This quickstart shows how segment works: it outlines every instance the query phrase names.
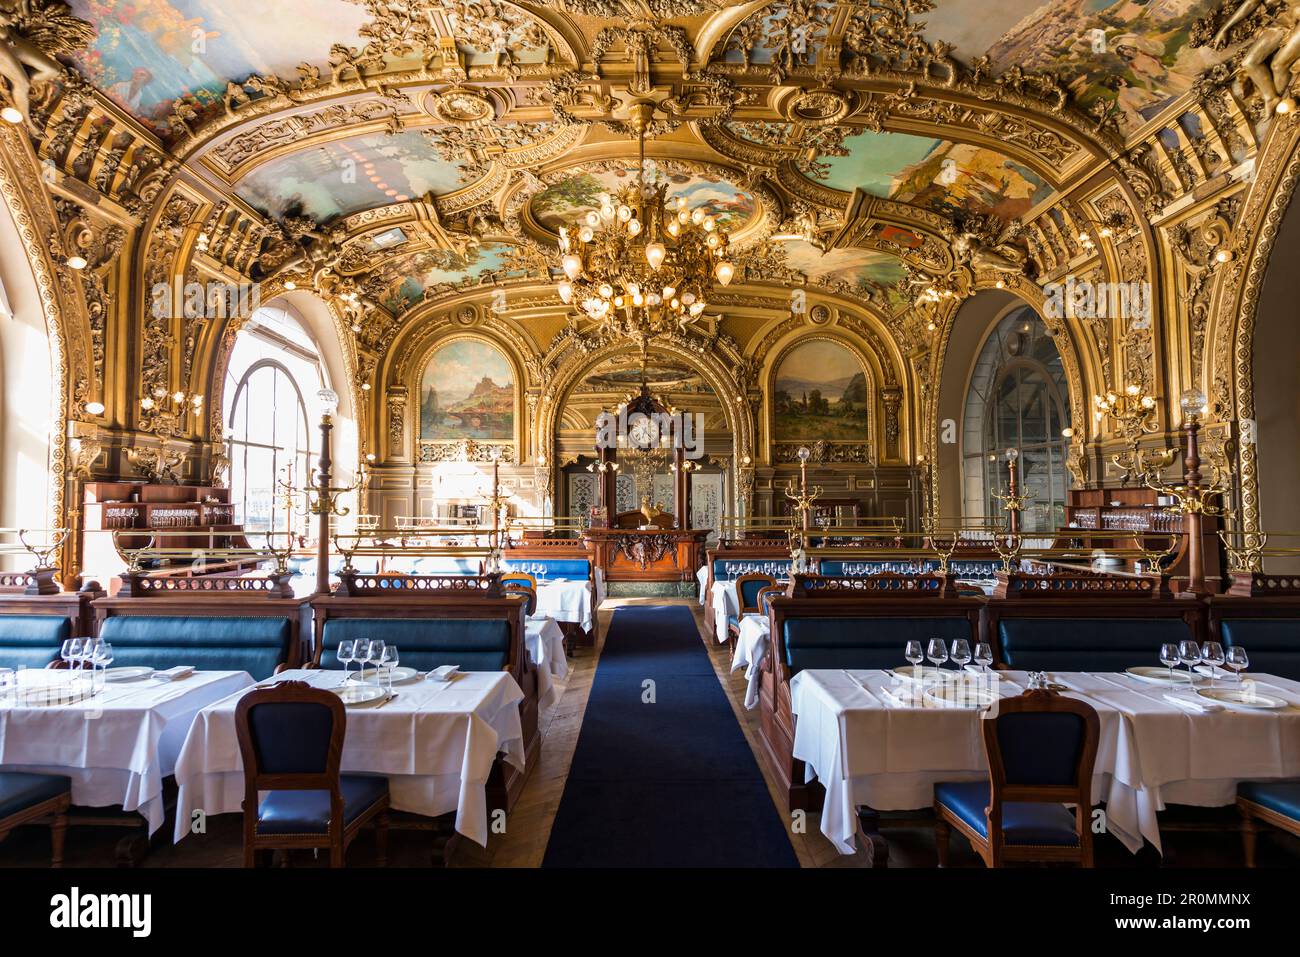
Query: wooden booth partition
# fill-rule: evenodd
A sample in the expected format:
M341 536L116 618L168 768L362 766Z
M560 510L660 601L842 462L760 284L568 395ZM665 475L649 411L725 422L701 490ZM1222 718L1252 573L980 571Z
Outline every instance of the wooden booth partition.
M91 605L97 599L105 597L105 593L98 583L93 581L86 582L75 592L61 591L56 584L52 590L42 589L42 577L34 572L0 574L0 619L4 616L53 616L69 619L69 637L86 637L94 635L95 620Z
M311 662L319 666L327 623L341 619L438 620L505 620L510 629L510 648L506 668L526 695L519 705L525 755L525 771L520 771L497 758L487 785L488 808L511 809L540 751L538 675L525 647L526 598L503 590L499 574L480 576L437 576L341 573L338 588L332 594L315 596L310 600L313 622ZM382 631L376 631L374 638L384 639Z
M779 537L720 539L715 547L705 552L705 567L707 571L703 592L704 616L705 622L710 631L714 630L715 612L713 605L713 587L720 562L722 566L731 561L743 563L752 562L761 563L776 562L788 565L791 553L788 535L783 534Z
M795 721L792 711L790 680L799 668L787 646L787 633L797 622L812 630L839 628L862 635L861 644L828 645L816 666L855 669L905 666L904 646L915 628L929 636L937 626L968 639L973 646L978 637L983 597L959 597L948 576L889 574L866 579L795 575L786 594L770 599L769 647L760 669L760 734L764 755L786 793L790 810L818 810L825 794L819 782L805 783L805 766L792 755ZM887 631L872 627L872 621L886 625Z

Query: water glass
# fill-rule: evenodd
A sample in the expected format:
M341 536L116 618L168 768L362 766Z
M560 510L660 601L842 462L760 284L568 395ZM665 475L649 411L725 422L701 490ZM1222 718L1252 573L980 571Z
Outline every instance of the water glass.
M957 666L959 670L963 670L966 664L970 663L972 659L972 654L969 642L965 639L955 639L952 644L951 649L951 659Z
M399 652L396 646L392 644L386 644L381 652L380 663L386 673L388 681L388 689L391 694L392 690L393 670L398 666L399 660Z
M345 640L339 642L336 653L336 658L344 667L344 683L346 683L349 677L349 665L355 658L355 651L357 642Z
M1237 685L1241 685L1241 672L1249 666L1249 657L1244 647L1235 645L1226 650L1225 661L1226 667L1234 671Z
M1174 680L1173 668L1180 663L1179 650L1178 645L1171 643L1166 643L1161 645L1159 653L1159 661L1169 669L1169 679L1172 684Z
M918 675L918 670L924 660L924 654L920 640L910 640L906 642L904 655L905 659L912 665L914 675Z
M936 638L930 640L927 648L926 657L938 671L942 665L949 660L949 654L947 646L943 639Z
M385 647L385 643L381 640L373 640L369 642L367 656L367 660L375 665L375 669L377 682L382 677L381 672L381 665Z
M1201 662L1201 654L1200 647L1195 640L1184 640L1179 643L1178 650L1180 662L1188 668L1190 686L1195 688L1195 674L1194 667Z
M102 677L101 688L106 681L106 670L115 658L112 646L109 642L99 639L94 642L91 659L92 667L102 669L105 673ZM92 673L92 690L93 688L93 671Z
M363 639L357 639L356 641L353 659L359 666L359 678L363 677L366 663L370 660L369 650L372 643L369 640Z
M985 674L988 674L990 667L994 660L993 650L991 645L986 642L978 642L975 647L973 661L980 666Z
M1202 661L1210 667L1210 688L1214 687L1215 676L1225 663L1225 654L1221 644L1215 641L1207 641L1202 646L1201 653Z
M80 660L85 639L77 638L70 638L63 641L60 651L60 657L65 663L70 670L75 667L74 663Z

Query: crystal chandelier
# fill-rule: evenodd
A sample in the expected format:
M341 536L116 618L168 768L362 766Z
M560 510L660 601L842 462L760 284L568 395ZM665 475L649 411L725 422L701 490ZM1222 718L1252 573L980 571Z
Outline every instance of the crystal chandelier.
M668 183L645 181L645 133L654 105L643 101L634 105L633 120L637 129L639 162L636 182L625 187L573 227L561 227L559 241L564 278L556 287L563 302L576 306L575 320L587 319L599 332L636 338L644 351L649 338L667 331L686 329L702 316L715 281L725 287L736 272L728 257L729 235L703 207L688 210L685 198L667 199Z

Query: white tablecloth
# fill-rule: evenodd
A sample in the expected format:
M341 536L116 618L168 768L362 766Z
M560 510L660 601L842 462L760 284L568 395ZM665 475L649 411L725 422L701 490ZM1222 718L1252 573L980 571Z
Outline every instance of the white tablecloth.
M569 672L564 647L564 633L557 623L549 617L534 617L527 620L525 641L529 657L538 669L539 697L539 707L546 708L555 702L563 692L563 682Z
M732 672L744 669L747 683L745 699L745 707L752 710L759 702L760 669L766 653L770 628L770 618L755 614L748 614L742 618L739 627L739 635L731 669Z
M724 643L728 640L727 629L727 617L738 615L738 606L736 600L736 590L734 581L728 580L713 582L710 598L710 606L714 614L715 637L718 642Z
M455 830L486 846L488 831L485 785L497 753L504 753L506 761L521 770L525 762L518 704L524 694L511 676L503 672L470 672L449 683L427 680L394 686L399 695L382 707L348 707L342 772L387 775L392 808L433 817L456 810ZM175 841L188 834L194 810L201 809L209 815L242 811L244 776L234 722L237 696L200 711L176 763L176 777L179 787ZM335 687L343 680L342 671L296 671L284 672L280 678L304 680L316 687Z
M537 595L536 616L547 616L558 621L579 623L584 630L591 630L594 619L594 610L603 599L603 587L599 581L577 580L558 581L554 580L537 580Z
M19 693L0 696L0 764L4 769L47 772L69 776L72 782L71 798L74 805L93 807L119 806L126 811L138 811L146 820L151 834L164 823L162 781L174 771L178 755L195 716L201 709L254 683L246 672L198 672L177 681L144 680L106 684L103 690L87 700L61 706L30 706L25 694L38 686L69 681L70 671L32 669L19 672Z
M1189 713L1163 700L1164 687L1143 683L1122 674L1066 674L1053 676L1078 691L1066 692L1091 704L1098 711L1101 732L1093 779L1093 803L1105 802L1107 829L1132 851L1140 849L1144 838L1160 849L1157 813L1167 805L1224 806L1233 802L1238 781L1300 776L1300 682L1264 675L1257 676L1261 692L1283 696L1292 706L1283 712L1245 713L1227 710L1212 714ZM932 807L935 782L988 779L978 715L970 709L892 708L880 689L893 687L890 675L881 671L806 670L791 680L792 708L796 717L793 755L807 764L807 779L819 778L827 791L820 829L843 853L853 853L857 805L886 811ZM1002 684L1017 683L1003 693L1018 694L1028 678L1023 672L1001 672Z
M709 573L709 566L707 563L698 570L696 577L699 585L698 596L699 603L703 605L705 604Z

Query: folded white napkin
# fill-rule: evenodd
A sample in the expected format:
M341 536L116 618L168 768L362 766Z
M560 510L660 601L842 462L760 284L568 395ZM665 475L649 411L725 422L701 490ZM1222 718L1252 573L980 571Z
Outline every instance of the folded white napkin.
M911 708L917 706L914 699L910 698L905 699L896 694L888 688L881 687L879 690L881 695L890 707L897 708Z
M162 680L172 681L190 677L195 671L196 667L182 665L168 669L155 671L152 677Z
M1205 714L1218 712L1224 710L1222 706L1216 703L1186 695L1171 693L1163 693L1164 700L1186 711Z

